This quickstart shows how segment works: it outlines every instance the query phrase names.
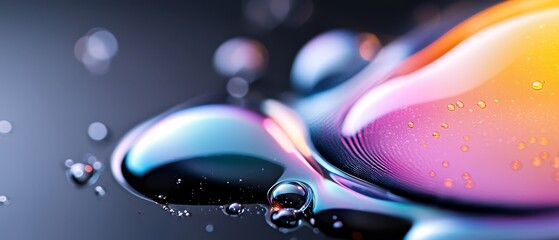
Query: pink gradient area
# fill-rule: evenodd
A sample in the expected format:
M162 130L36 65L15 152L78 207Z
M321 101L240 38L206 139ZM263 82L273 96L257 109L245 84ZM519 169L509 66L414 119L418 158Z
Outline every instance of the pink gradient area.
M387 179L397 188L440 198L485 205L520 207L559 207L559 45L556 41L559 37L559 10L555 8L526 15L502 23L483 32L458 46L441 59L449 61L436 61L414 73L389 81L366 94L348 114L342 132L362 149L360 156L366 165L376 169L380 177Z

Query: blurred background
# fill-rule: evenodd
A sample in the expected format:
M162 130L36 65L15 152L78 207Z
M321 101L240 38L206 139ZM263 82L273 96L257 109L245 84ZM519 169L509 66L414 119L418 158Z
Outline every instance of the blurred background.
M329 237L305 227L290 233L282 233L268 226L257 206L241 218L228 217L215 207L190 207L191 217L171 216L159 206L133 196L115 182L108 165L111 153L121 137L134 126L186 100L205 93L229 91L233 95L245 96L246 92L277 98L292 90L290 83L292 65L299 50L314 37L329 30L342 29L371 34L382 46L423 24L440 19L441 11L448 8L469 9L467 3L443 0L337 1L330 0L170 1L58 1L48 2L1 1L0 7L0 239L240 239L320 239ZM95 184L80 186L67 179L65 162L68 158L78 163L90 153L106 166ZM228 47L243 45L248 53L257 57L255 62L220 57L219 48L227 56ZM232 80L238 61L253 69L248 76L241 80ZM479 5L470 12L480 10Z

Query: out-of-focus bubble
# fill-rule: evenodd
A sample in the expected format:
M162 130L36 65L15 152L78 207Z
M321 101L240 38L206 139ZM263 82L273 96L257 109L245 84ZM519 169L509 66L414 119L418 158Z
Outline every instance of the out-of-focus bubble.
M210 233L214 231L214 226L211 224L207 224L205 228L206 232Z
M244 6L244 15L250 25L256 28L270 30L280 25L284 25L290 27L297 27L303 24L312 16L313 10L313 2L310 0L247 0Z
M84 64L84 67L93 74L100 75L104 74L109 70L111 59L115 56L118 51L118 42L116 38L112 33L105 29L99 28L94 28L76 42L74 49L75 57Z
M0 134L7 134L11 132L13 128L11 122L10 122L6 120L0 120Z
M104 166L96 157L90 154L86 154L84 158L84 162L75 162L71 159L65 160L64 165L67 167L66 174L69 180L74 183L78 186L82 186L94 184L99 178L100 174L103 170ZM97 189L94 190L97 191Z
M350 78L365 67L375 56L380 48L380 42L374 34L368 33L362 33L346 30L332 30L317 36L305 45L298 54L296 58L291 72L292 84L295 89L303 93L310 93L327 89L337 85Z
M95 195L99 197L105 197L107 193L106 189L104 187L100 186L96 186L94 189Z
M254 81L262 75L266 67L268 59L268 54L266 49L260 42L250 39L242 37L238 37L229 40L219 46L214 55L214 67L216 68L217 72L226 77L241 77L250 82Z
M10 199L5 195L0 195L0 206L7 205L10 203Z
M232 96L236 98L241 98L245 96L249 91L249 83L244 79L240 77L235 77L231 79L230 79L227 84L227 92Z
M108 134L108 130L106 126L102 123L98 122L93 122L88 128L88 133L89 137L93 140L98 141L104 140L107 136Z

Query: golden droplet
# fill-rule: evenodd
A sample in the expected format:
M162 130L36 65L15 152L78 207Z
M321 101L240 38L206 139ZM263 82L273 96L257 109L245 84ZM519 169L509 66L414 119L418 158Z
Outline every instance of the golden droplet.
M456 106L459 108L463 108L464 107L464 103L462 101L458 101L457 103L456 101Z
M432 135L434 138L438 139L440 136L441 135L437 132L433 132Z
M540 158L543 158L541 159L546 160L550 155L548 152L544 151L540 153Z
M469 147L466 145L462 145L460 148L461 151L465 152L469 150Z
M453 104L449 104L448 103L447 108L449 111L454 111L455 110L455 106Z
M469 189L472 189L474 186L474 182L471 180L467 180L465 184L465 187Z
M538 167L542 165L543 163L543 159L542 159L539 157L534 157L531 162L533 166Z
M543 87L544 83L541 81L534 81L531 86L532 88L532 89L536 90L540 90L544 88Z
M545 146L549 144L549 142L548 138L544 137L541 137L538 142L540 145Z
M453 180L449 178L446 178L444 181L444 186L448 188L452 188L454 183L453 184Z
M467 172L464 172L462 176L464 180L470 180L471 178L471 174Z
M415 126L414 122L410 122L412 121L408 122L408 126L409 128L413 128Z
M478 107L483 109L486 108L487 105L486 105L485 101L481 101L481 100L477 102L477 105Z
M514 160L513 162L512 160L511 166L513 170L517 171L521 169L522 167L522 163L518 160Z
M532 144L536 143L537 139L538 138L531 136L533 137L529 137L528 140L528 142Z
M450 126L446 123L442 123L441 126L443 129L448 129L449 127Z
M555 157L552 161L552 167L556 169L559 169L559 157Z
M442 163L443 167L449 167L449 162L447 161L443 161Z
M558 181L559 183L559 171L556 171L554 175L555 182L556 181Z
M517 145L517 149L520 150L522 150L526 148L526 144L523 142L519 142Z
M500 102L499 99L494 99L494 102L498 104Z
M466 135L462 138L466 141L469 141L470 140L470 136Z
M430 177L435 177L436 175L437 174L433 171L430 171L429 174Z

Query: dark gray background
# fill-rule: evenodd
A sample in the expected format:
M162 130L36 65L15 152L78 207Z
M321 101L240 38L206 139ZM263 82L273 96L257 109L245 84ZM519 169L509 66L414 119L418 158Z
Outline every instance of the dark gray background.
M0 193L11 197L11 204L0 207L0 239L292 239L326 238L306 228L285 235L267 226L262 215L245 215L243 219L226 217L219 211L191 207L192 217L181 219L168 215L160 207L129 194L116 183L108 168L104 171L98 184L107 188L108 196L98 199L93 192L93 186L78 188L66 180L63 163L66 158L79 159L86 153L92 153L108 164L110 156L119 139L135 125L197 95L224 89L226 81L215 73L212 64L213 53L218 46L231 37L246 36L259 40L269 49L270 61L267 74L253 87L273 96L289 89L289 72L293 58L306 41L325 30L343 28L377 33L384 43L414 27L414 9L426 3L439 7L446 5L448 1L391 0L387 1L315 1L314 15L306 24L298 28L280 27L270 31L257 31L248 27L242 15L242 1L116 1L0 2L0 119L10 120L14 128L10 134L0 136ZM119 50L108 73L102 76L91 75L74 56L74 43L93 27L102 27L111 31L118 39ZM88 124L99 120L109 126L110 138L103 142L94 142L87 137ZM206 224L212 224L215 229L211 234L204 231Z

